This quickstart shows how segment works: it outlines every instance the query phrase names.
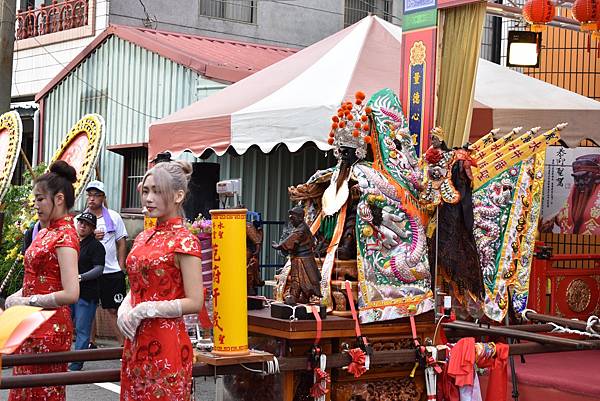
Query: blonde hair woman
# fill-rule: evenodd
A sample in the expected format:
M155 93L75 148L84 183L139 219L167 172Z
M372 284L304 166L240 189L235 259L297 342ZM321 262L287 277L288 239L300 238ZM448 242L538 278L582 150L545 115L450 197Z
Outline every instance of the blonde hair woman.
M196 236L192 235L183 224L182 209L192 168L188 162L175 161L159 163L146 173L141 184L142 203L147 215L157 219L157 226L144 231L137 236L126 263L131 289L118 311L118 325L126 338L124 346L121 374L121 400L190 400L193 353L191 344L181 315L199 312L203 301L200 245Z

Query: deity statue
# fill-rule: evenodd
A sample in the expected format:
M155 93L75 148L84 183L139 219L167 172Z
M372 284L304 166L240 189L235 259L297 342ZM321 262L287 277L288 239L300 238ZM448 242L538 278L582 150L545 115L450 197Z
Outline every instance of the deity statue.
M274 241L271 246L275 249L279 250L290 256L290 270L286 285L284 292L284 302L289 305L294 305L297 303L319 303L321 296L320 284L321 276L318 266L316 265L314 253L314 238L309 228L304 219L305 215L303 207L295 207L289 210L289 221L293 228L291 232L278 243Z
M447 147L445 143L445 133L441 127L436 127L431 130L431 145L424 155L422 160L424 165L425 173L425 178L423 184L423 190L420 196L420 201L432 208L438 206L442 201L449 204L456 204L460 199L460 195L456 190L452 182L452 175L451 168L454 161L454 152Z
M247 293L251 296L256 296L258 293L257 288L264 285L264 282L261 278L259 267L260 263L259 258L260 251L263 239L263 231L262 227L257 225L253 222L247 222L246 229L246 246L247 268Z
M376 93L367 101L363 93L357 91L354 102L343 102L333 118L329 139L338 163L327 170L318 171L305 183L289 189L291 201L302 203L307 211L307 222L315 236L323 236L320 244L321 288L323 303L330 309L339 310L339 304L347 295L342 282L349 277L359 281L352 289L358 293L352 297L358 300L358 314L361 322L366 323L394 319L431 310L433 302L424 228L428 219L425 208L420 205L418 199L421 175L412 138L398 98L388 88ZM291 267L285 266L278 279L278 289L282 288Z

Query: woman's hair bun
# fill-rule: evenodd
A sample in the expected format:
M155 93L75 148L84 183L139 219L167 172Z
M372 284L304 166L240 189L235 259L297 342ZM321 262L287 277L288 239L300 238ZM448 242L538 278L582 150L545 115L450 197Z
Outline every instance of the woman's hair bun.
M77 179L77 173L75 169L69 164L62 160L58 160L50 164L49 171L67 179L70 183L75 183Z
M173 161L173 163L177 164L181 169L185 175L187 180L189 181L191 177L191 175L193 171L193 167L191 163L187 161L179 160L175 160L177 161Z

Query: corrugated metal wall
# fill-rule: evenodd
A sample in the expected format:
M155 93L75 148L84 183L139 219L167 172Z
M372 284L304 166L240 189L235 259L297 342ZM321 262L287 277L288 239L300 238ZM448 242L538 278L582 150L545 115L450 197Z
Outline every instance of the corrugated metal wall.
M50 160L72 125L86 113L100 113L106 120L106 145L139 143L147 141L147 128L150 122L163 117L223 88L224 84L208 80L191 70L115 36L111 36L53 90L45 97L43 152L46 163ZM107 186L109 206L119 211L121 205L123 170L123 157L105 150L100 158L101 176ZM81 199L76 206L79 210L82 206Z

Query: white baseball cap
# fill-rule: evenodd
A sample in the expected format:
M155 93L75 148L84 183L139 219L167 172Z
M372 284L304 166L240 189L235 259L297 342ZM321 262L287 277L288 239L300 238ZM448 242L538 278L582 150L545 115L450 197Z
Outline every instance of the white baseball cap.
M86 191L88 191L92 189L96 189L103 193L105 193L104 186L103 182L96 180L89 182L87 186L86 187Z

